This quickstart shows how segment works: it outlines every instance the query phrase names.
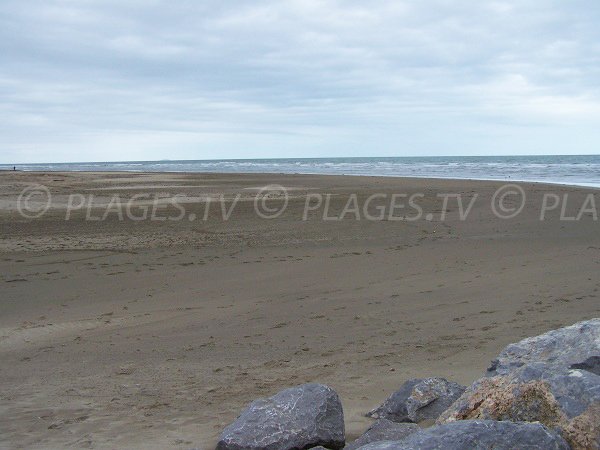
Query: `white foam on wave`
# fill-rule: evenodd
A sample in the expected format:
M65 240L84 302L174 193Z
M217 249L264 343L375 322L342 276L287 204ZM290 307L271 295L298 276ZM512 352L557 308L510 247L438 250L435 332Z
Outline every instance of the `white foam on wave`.
M345 158L291 159L223 160L195 161L148 161L51 164L18 165L19 170L44 171L85 171L172 172L280 173L385 176L403 177L491 180L547 183L600 188L600 155L589 156L528 156L486 157L410 157L388 158ZM0 169L11 170L13 165L0 165Z

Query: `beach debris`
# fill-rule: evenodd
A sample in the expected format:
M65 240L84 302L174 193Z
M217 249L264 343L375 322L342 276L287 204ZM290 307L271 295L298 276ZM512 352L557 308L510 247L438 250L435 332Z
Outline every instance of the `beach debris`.
M488 376L502 375L531 362L541 362L568 367L575 364L581 364L587 361L591 364L595 361L597 371L600 355L600 317L586 321L582 321L570 326L550 331L539 336L527 338L517 343L509 344L492 363L488 371Z
M427 420L434 420L462 395L466 387L440 377L431 377L420 379L412 379L406 382L380 406L366 414L368 417L383 418L396 422L410 422L417 423Z
M399 423L384 419L379 419L370 426L361 436L351 443L347 444L344 448L344 450L355 450L371 442L386 441L396 441L401 440L414 433L419 431L420 427L418 425L411 423Z
M342 405L338 395L333 389L325 385L311 383L283 390L270 398L257 400L251 403L234 422L225 428L219 439L216 450L268 450L305 449L321 445L330 449L340 449L344 447L345 441L344 419Z
M123 365L118 368L115 373L118 375L130 375L134 373L136 368L131 365Z
M531 450L568 450L569 446L557 433L538 423L516 423L505 421L481 420L465 420L444 425L434 426L415 433L400 441L384 441L368 444L359 450L481 450L495 449L500 450L526 449Z

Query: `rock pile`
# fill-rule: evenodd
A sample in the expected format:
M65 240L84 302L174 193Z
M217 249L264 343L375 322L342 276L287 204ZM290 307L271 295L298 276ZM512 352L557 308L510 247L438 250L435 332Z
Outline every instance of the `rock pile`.
M538 422L558 431L573 449L589 449L600 448L600 376L598 372L600 356L600 319L593 319L553 331L509 345L503 350L488 370L488 376L475 381L455 403L437 419L439 424L466 419L484 419Z
M318 384L308 384L284 390L270 398L255 401L222 433L216 450L301 450L315 448L360 450L507 449L545 450L550 449L600 449L600 319L591 319L507 346L493 362L486 375L467 388L442 378L413 379L406 382L379 407L366 414L378 419L359 439L345 446L344 416L339 396L330 387ZM433 421L435 425L423 429L418 426Z

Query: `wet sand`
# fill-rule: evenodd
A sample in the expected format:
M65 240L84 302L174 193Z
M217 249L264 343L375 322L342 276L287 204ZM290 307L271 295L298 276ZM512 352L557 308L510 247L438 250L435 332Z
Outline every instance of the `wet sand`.
M465 384L481 376L491 360L507 343L600 314L600 224L589 211L578 214L590 193L589 189L522 183L527 199L523 211L511 220L498 219L492 211L490 200L502 183L491 182L335 176L231 174L18 173L0 172L0 353L1 357L0 448L213 448L220 430L251 400L306 381L330 384L339 392L345 408L347 436L353 439L371 422L362 416L410 377L443 376ZM363 211L346 213L343 220L337 220L353 193L361 207L371 194L386 194L370 205L388 207L391 194L415 194L423 211L419 220L368 220ZM20 192L33 182L47 186L52 196L51 208L38 219L22 218L16 207ZM274 183L288 187L288 206L278 218L269 220L257 216L254 199L262 186ZM132 220L112 211L102 218L115 194L123 201L132 200L137 218L158 192L166 205L155 216L166 220ZM560 220L560 206L539 220L544 195L550 193L569 199L564 216L581 220ZM328 220L323 220L324 207L315 208L303 219L307 195L329 195ZM465 221L455 200L450 200L443 221L442 193L462 194L464 208L478 194ZM92 207L67 212L70 194L93 195ZM228 221L222 219L221 198L227 211L238 197ZM185 215L175 221L181 211L169 202L177 194ZM267 206L282 206L284 198L277 193ZM205 200L213 201L207 216Z

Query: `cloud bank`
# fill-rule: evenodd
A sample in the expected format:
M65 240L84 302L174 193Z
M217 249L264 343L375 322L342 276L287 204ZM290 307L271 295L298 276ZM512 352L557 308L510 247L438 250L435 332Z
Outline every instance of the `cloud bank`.
M223 1L89 0L5 0L0 3L0 163L72 161L343 156L387 156L469 154L600 153L600 3L594 1L415 1Z

